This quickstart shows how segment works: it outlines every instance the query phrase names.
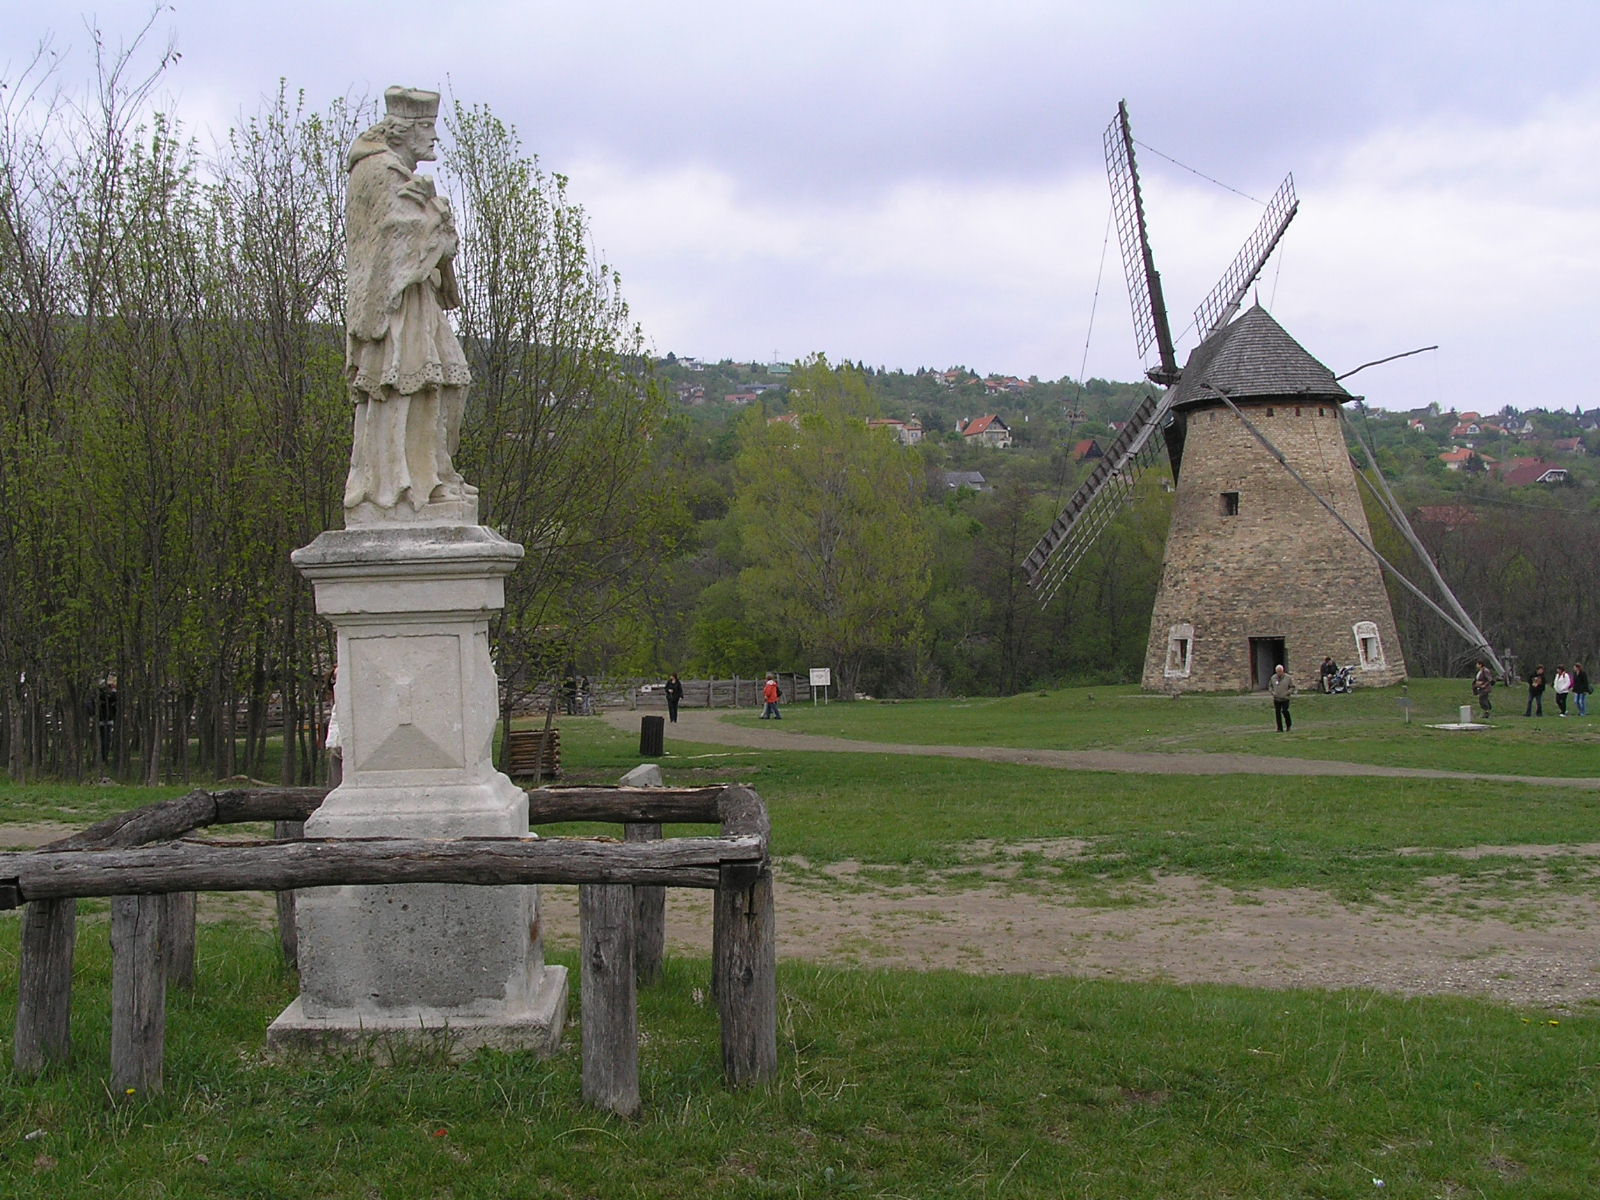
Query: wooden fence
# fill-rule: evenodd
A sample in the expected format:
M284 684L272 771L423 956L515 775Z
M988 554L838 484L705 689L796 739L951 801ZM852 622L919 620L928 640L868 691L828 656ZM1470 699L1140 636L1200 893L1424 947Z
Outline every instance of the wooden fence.
M684 695L680 705L684 708L760 708L763 702L762 691L766 676L747 678L683 680ZM782 704L810 702L814 696L808 675L784 672L776 676L782 695ZM666 711L665 693L657 682L632 687L626 692L629 709L652 709Z
M770 825L763 801L749 788L735 785L697 788L543 788L530 792L530 824L613 820L624 824L624 841L567 838L303 839L299 830L327 793L322 789L292 788L196 793L116 816L36 851L0 853L0 909L24 905L14 1060L19 1073L37 1074L70 1053L71 984L78 897L113 896L112 1094L162 1090L167 986L193 987L195 952L194 892L259 889L278 893L282 949L294 961L292 890L302 887L426 882L474 885L577 884L580 889L581 1014L584 1100L626 1115L639 1109L636 983L659 977L664 940L664 888L675 885L715 890L712 988L720 1012L725 1080L733 1087L764 1081L776 1075L775 917L769 853ZM257 843L174 841L207 825L273 820L279 838ZM662 838L661 826L670 822L721 823L721 836Z

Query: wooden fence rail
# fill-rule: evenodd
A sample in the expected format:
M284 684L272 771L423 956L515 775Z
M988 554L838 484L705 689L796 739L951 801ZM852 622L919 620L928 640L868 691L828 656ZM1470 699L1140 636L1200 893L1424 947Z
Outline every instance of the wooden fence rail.
M278 892L284 953L294 959L291 892L303 887L427 882L491 886L546 883L580 884L584 1093L587 1101L630 1115L638 1108L636 983L660 975L665 886L716 889L712 985L722 1022L725 1078L734 1087L769 1079L776 1074L776 963L767 813L759 796L748 788L730 786L692 789L542 788L529 793L531 822L615 820L624 823L626 841L569 838L309 839L294 837L326 793L317 788L195 793L110 819L36 851L0 853L0 909L25 904L14 1054L19 1072L34 1074L69 1056L71 985L77 897L113 896L112 1086L116 1094L161 1090L166 987L194 985L194 892L252 890ZM208 825L271 819L283 840L246 843L172 839ZM660 837L662 823L720 823L721 836Z

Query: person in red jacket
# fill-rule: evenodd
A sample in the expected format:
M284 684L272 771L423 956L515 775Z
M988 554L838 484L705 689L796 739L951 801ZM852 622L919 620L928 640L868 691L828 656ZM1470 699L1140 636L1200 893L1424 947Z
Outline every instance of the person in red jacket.
M781 692L775 677L769 674L766 679L763 689L764 707L761 719L782 719L778 704L781 697Z

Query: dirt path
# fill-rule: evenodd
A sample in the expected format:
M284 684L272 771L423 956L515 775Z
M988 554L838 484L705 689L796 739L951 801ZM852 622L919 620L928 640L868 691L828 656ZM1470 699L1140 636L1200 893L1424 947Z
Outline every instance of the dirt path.
M1164 981L1232 983L1258 987L1374 988L1402 994L1475 994L1538 1011L1563 1011L1600 1001L1600 900L1561 896L1532 924L1509 907L1479 902L1471 917L1444 912L1404 912L1350 907L1314 890L1258 891L1244 895L1189 877L1168 877L1128 891L1135 903L1086 908L1067 897L1018 893L1000 881L983 888L926 893L900 889L815 887L785 882L782 863L777 868L781 955L842 964ZM809 734L772 722L757 726L728 724L715 712L681 710L671 737L714 745L856 753L943 755L1070 769L1185 774L1276 774L1520 780L1513 777L1392 768L1267 756L1060 751L867 743ZM669 898L669 946L685 953L709 954L709 897L679 890ZM576 938L575 889L547 889L545 919L553 943ZM619 711L604 718L621 729L637 729L639 713ZM1539 783L1600 789L1600 779L1539 779ZM1497 853L1544 857L1550 847L1494 847ZM1599 844L1562 849L1593 859L1600 875Z

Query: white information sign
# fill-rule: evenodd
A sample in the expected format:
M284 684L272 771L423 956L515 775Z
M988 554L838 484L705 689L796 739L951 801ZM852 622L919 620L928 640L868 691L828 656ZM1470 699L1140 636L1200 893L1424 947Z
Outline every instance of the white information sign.
M809 682L812 687L824 687L831 686L831 669L826 667L814 667L809 669Z

